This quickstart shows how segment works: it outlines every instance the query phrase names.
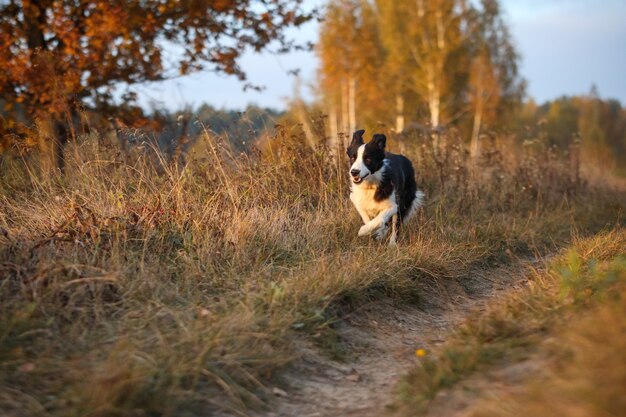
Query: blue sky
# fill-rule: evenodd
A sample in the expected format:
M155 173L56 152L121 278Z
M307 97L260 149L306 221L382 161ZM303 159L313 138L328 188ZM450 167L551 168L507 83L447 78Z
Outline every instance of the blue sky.
M583 94L589 92L592 85L596 85L603 98L616 98L626 105L626 0L501 0L515 42L522 57L521 73L528 80L528 94L539 102L565 95ZM294 93L295 78L287 73L291 69L300 68L301 92L304 98L312 98L315 94L314 82L317 63L314 52L300 52L287 55L257 54L247 53L241 63L248 76L250 82L267 87L262 92L242 91L242 84L233 78L209 73L202 73L141 87L138 90L141 104L149 108L151 101L174 111L187 105L197 106L204 101L217 107L242 108L250 103L282 109L287 101ZM312 23L301 29L291 32L295 38L304 41L315 41L317 37L317 24ZM324 2L320 0L308 0L306 5L310 7Z

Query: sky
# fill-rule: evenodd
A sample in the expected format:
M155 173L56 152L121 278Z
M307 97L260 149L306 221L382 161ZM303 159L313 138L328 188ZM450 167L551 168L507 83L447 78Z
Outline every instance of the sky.
M514 41L521 56L521 74L528 82L528 96L540 103L565 95L587 94L595 84L602 98L616 98L626 105L626 0L501 0L505 18L509 25ZM148 108L155 106L175 110L188 106L198 107L203 101L218 108L243 109L250 103L284 110L290 97L294 96L296 83L303 98L310 100L315 97L317 59L314 52L296 52L285 55L245 53L240 65L248 75L248 82L266 87L262 92L243 91L243 84L234 78L213 73L199 73L166 81L142 86L137 89L141 106ZM303 42L317 40L318 24L314 22L289 32L294 38ZM323 4L324 0L306 0L305 7L313 7ZM300 69L299 82L288 71Z

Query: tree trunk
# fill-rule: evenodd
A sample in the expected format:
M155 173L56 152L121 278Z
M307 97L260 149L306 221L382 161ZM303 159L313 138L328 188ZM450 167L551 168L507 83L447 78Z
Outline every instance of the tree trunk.
M437 153L441 152L443 145L440 140L441 138L439 129L440 121L440 106L441 94L437 80L437 75L433 64L429 64L427 70L427 84L428 104L430 116L431 139L432 139L434 148Z
M349 110L349 129L348 133L351 134L356 130L356 103L355 99L356 93L356 79L354 76L350 76L348 87L349 91L349 104L348 102Z
M30 51L34 52L38 49L46 49L46 44L43 29L46 24L46 10L40 5L38 1L32 1L24 3L24 17L27 39L27 44Z
M443 21L443 14L441 9L439 8L436 13L437 36L437 47L441 53L445 48L445 29Z
M50 58L41 53L47 51L48 46L45 39L43 29L47 24L47 6L40 1L24 2L24 18L28 48L31 54L31 63L34 67L44 62L41 60ZM69 114L65 115L69 120L63 120L64 116L58 114L53 117L52 128L53 126L53 156L55 164L61 173L64 174L66 165L65 152L66 145L69 140L70 136L75 137L72 133L70 126L71 119L74 114L73 109Z
M473 124L472 135L470 145L470 154L473 161L478 157L479 153L479 141L483 112L483 108L482 101L479 101L476 107Z
M435 130L439 127L440 123L440 93L433 83L429 83L429 106L431 129Z
M430 64L427 69L427 88L428 102L430 117L431 128L436 130L439 126L440 122L440 92L437 83L437 75L435 72L434 65Z
M338 141L337 116L337 111L334 100L332 100L329 117L329 123L330 145L330 149L332 150L333 154L338 153L339 144Z
M401 133L404 129L404 100L401 94L396 94L396 122L395 127L396 133Z
M424 4L424 0L417 0L417 8L418 16L419 18L423 18L425 14Z
M54 132L56 137L54 139L54 149L55 163L61 174L65 173L66 160L65 159L65 147L68 141L68 137L70 133L66 123L62 121L56 120L54 122Z
M470 155L473 162L475 162L480 152L480 133L482 125L482 121L487 103L488 97L487 95L488 85L493 85L486 76L487 72L491 69L486 64L486 57L482 55L472 64L472 71L475 73L473 79L475 100L474 103L474 113L472 133L470 144Z
M341 129L345 135L349 133L349 126L348 122L349 118L348 99L348 82L344 79L342 79L341 86L342 115L341 120Z

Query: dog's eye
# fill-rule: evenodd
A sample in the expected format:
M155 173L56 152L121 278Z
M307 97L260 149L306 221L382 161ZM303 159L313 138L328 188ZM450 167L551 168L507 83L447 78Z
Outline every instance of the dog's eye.
M371 161L371 159L369 158L365 158L364 162L367 164L369 164Z

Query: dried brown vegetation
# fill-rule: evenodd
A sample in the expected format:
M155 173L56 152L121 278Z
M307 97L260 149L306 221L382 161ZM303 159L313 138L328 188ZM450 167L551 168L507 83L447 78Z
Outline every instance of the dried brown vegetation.
M584 184L574 164L535 144L515 152L507 139L494 139L474 166L462 142L452 135L441 139L442 149L433 149L429 135L393 139L391 146L413 158L418 171L418 181L429 197L424 211L404 232L397 250L357 236L358 216L349 203L342 149L337 157L322 145L312 150L298 131L282 126L260 155L236 154L223 139L206 134L195 147L186 167L172 164L147 144L128 155L87 140L70 153L68 174L63 177L43 177L19 161L3 160L0 200L0 411L3 415L178 416L218 409L241 413L264 404L266 381L294 357L293 340L303 336L324 344L333 335L332 324L337 317L335 307L350 297L407 297L414 300L424 282L462 278L469 268L553 249L569 241L573 229L584 235L616 224L621 206L613 193Z

